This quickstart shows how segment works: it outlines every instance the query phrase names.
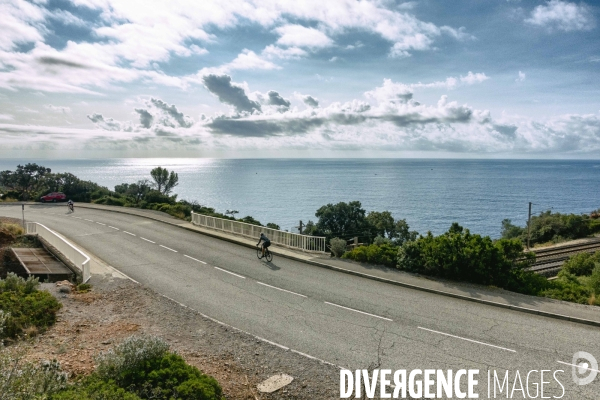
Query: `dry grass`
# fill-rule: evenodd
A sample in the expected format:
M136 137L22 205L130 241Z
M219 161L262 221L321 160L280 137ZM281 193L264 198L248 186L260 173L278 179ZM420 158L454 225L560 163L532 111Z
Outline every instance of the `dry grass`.
M0 228L9 232L15 236L19 236L24 234L25 232L23 228L23 227L16 223L0 222Z

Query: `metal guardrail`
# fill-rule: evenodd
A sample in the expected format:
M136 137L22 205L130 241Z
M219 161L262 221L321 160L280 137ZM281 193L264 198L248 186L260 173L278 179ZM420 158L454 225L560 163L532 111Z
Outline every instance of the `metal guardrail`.
M237 221L213 217L208 216L192 212L192 223L196 225L213 229L258 240L261 232L265 233L272 243L282 246L309 252L325 252L325 237L320 237L298 234L250 224Z
M82 276L83 283L86 283L91 278L90 265L90 258L80 250L64 239L55 232L40 223L34 222L26 222L27 229L27 233L31 234L35 233L42 237L71 261L74 265L80 269Z

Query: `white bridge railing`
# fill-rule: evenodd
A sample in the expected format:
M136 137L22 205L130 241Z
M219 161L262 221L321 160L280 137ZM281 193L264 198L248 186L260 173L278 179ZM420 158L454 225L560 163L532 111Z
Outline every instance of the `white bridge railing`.
M283 246L304 251L317 252L325 252L325 237L318 237L287 232L283 231L236 221L213 217L208 216L192 212L192 223L196 225L254 239L258 241L261 232L265 233L272 243Z
M36 233L43 238L55 248L59 251L77 267L81 271L83 283L85 283L91 278L90 265L90 258L80 250L68 242L56 233L40 223L34 222L27 222L27 233L30 234Z

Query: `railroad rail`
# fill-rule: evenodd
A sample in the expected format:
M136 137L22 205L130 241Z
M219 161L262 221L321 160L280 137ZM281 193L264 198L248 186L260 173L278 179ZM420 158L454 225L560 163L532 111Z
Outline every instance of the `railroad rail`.
M536 262L528 269L538 273L558 272L565 261L569 259L570 256L580 253L592 253L600 250L600 239L583 243L568 245L546 249L532 250L536 256Z

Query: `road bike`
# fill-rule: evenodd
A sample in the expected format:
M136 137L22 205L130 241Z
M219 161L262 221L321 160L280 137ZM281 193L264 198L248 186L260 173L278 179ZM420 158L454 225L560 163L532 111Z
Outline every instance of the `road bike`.
M271 253L268 248L269 247L265 248L265 252L263 257L262 250L262 247L258 247L257 250L257 255L258 259L262 259L264 257L265 258L267 262L271 262L273 257L272 253Z

